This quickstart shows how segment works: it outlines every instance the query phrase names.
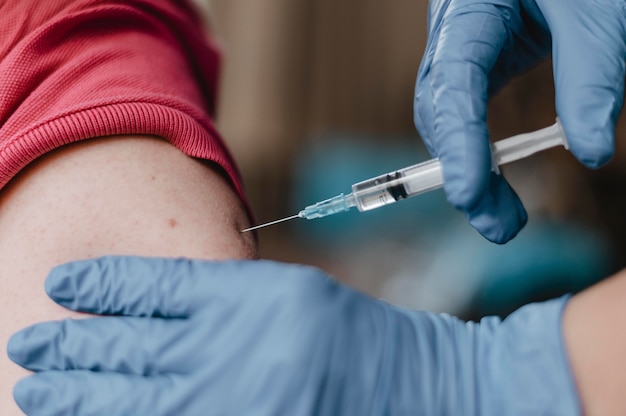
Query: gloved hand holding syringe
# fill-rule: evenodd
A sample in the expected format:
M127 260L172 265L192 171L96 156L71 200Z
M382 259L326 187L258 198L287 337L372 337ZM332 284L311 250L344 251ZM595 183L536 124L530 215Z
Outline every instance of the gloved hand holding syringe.
M346 195L342 194L308 206L295 215L242 230L242 233L296 218L315 219L346 211L353 207L357 207L359 211L368 211L410 197L443 187L444 183L441 164L437 158L366 180L352 185L352 192ZM567 143L558 120L554 125L532 132L518 135L495 142L491 146L494 172L498 170L498 166L527 157L538 152L561 145L568 149Z

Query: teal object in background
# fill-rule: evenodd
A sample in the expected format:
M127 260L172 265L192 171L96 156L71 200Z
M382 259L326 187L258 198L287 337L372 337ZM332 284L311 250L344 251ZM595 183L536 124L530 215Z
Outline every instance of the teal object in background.
M305 148L297 160L292 193L292 201L290 211L296 212L308 205L342 193L350 193L352 184L375 176L428 160L428 154L417 146L417 138L386 139L345 135L329 136L316 139L309 148ZM449 207L441 190L435 191L371 211L363 212L356 210L312 221L301 220L293 225L309 239L319 243L335 245L348 244L356 238L375 238L382 235L401 236L414 239L416 227L422 227L419 233L431 233L446 225L435 222L444 217L435 214L442 210L454 216L454 210Z
M393 276L384 284L383 297L405 306L455 314L468 319L478 319L483 316L496 315L503 317L522 305L559 296L566 293L575 293L595 283L610 273L611 252L607 243L597 232L572 223L541 220L531 220L528 225L516 238L505 245L496 245L485 240L466 224L460 224L440 237L428 258L411 259Z
M513 240L511 249L498 252L496 247L485 247L482 253L482 265L474 271L483 275L484 280L474 302L477 314L481 316L488 314L507 315L517 305L558 296L564 292L577 292L591 285L610 273L608 265L610 261L609 248L601 236L594 232L571 223L542 221L529 224L528 229L521 233L518 239Z
M468 225L463 214L453 209L447 202L441 189L368 212L351 211L312 221L300 220L291 223L298 242L319 247L323 256L332 257L342 270L367 270L376 282L371 287L379 287L381 297L408 307L450 313L469 319L492 314L504 316L523 304L581 290L608 275L611 258L610 247L598 232L573 223L551 221L534 213L528 225L515 239L504 245L496 245L485 240ZM349 192L351 184L388 171L429 159L427 153L415 146L415 139L394 140L387 138L371 138L336 134L314 141L312 146L303 150L294 176L291 211L296 212L304 206L343 192Z

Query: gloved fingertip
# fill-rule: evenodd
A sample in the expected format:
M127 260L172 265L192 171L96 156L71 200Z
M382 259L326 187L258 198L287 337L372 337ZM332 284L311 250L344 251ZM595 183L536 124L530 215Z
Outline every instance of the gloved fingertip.
M50 271L44 283L44 288L49 297L57 303L68 308L73 309L76 302L76 297L78 293L77 278L83 276L93 268L94 264L94 260L88 260L84 261L78 261L57 266Z
M582 163L589 168L597 168L607 163L612 157L614 153L615 131L617 121L621 108L621 101L617 101L612 90L606 90L595 87L579 87L572 87L570 91L560 92L557 96L557 110L570 152Z
M28 414L30 410L29 407L29 399L32 395L31 394L30 382L29 378L25 378L18 381L15 385L13 391L13 396L15 401L19 407L24 413Z
M614 156L614 132L605 128L587 129L581 128L567 136L569 148L571 152L581 163L590 168L595 169L605 165Z
M20 379L15 385L13 391L13 397L17 405L24 413L29 415L40 414L54 414L50 408L51 401L50 400L54 396L51 391L48 381L36 375Z
M528 220L528 214L522 203L517 195L504 178L494 173L492 173L487 191L483 196L480 202L473 210L466 212L469 223L485 238L491 242L498 244L504 244L514 238L526 224Z
M23 363L23 350L22 346L24 342L24 329L11 336L7 344L7 354L10 359L17 364L20 365Z
M38 371L51 369L49 365L44 365L45 361L43 358L45 357L49 348L53 343L57 333L58 326L56 322L42 322L23 329L13 334L7 344L7 353L10 359L17 364L31 371Z
M526 211L523 208L522 212L518 212L513 221L508 221L504 223L498 219L489 215L481 214L472 216L468 214L468 219L473 228L475 228L484 238L493 243L502 245L513 239L523 229L527 222L528 218Z

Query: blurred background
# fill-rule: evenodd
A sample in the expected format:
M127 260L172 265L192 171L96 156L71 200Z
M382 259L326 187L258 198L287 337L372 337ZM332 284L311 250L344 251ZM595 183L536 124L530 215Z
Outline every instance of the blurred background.
M412 122L413 88L425 42L427 1L399 0L384 2L372 0L197 0L225 53L217 124L240 166L258 224L297 213L304 206L349 190L352 183L429 159ZM619 125L617 155L609 165L597 171L587 170L563 149L555 149L503 168L504 174L518 192L530 214L529 223L514 241L500 247L486 241L467 225L463 215L449 207L441 190L367 213L347 213L312 221L298 219L258 231L262 258L317 265L344 282L370 294L409 307L451 313L470 320L489 314L506 315L524 303L578 291L624 266L626 196L620 191L626 182L622 141L626 133L623 123ZM512 83L491 100L488 116L493 141L553 124L555 117L551 62L546 62Z

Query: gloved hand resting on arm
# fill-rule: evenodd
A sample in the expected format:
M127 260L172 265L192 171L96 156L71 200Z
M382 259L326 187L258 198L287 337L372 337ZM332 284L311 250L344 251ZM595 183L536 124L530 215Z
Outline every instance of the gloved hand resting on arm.
M556 110L572 153L588 167L598 167L608 161L614 150L615 124L623 104L626 50L626 2L620 0L431 0L429 8L428 42L416 83L414 114L415 123L430 153L442 161L446 196L451 204L466 213L470 223L485 237L494 242L503 243L513 238L526 223L527 215L518 197L503 177L492 172L486 116L488 97L515 76L523 72L552 54L556 93Z
M37 324L14 335L8 346L10 358L38 374L22 380L15 388L15 399L27 415L155 415L444 415L579 414L576 394L561 339L560 320L566 298L524 307L504 321L488 317L479 324L465 323L453 317L403 309L366 296L340 284L315 268L262 261L221 262L127 257L108 257L63 265L53 270L46 282L46 290L55 301L71 309L113 316Z

